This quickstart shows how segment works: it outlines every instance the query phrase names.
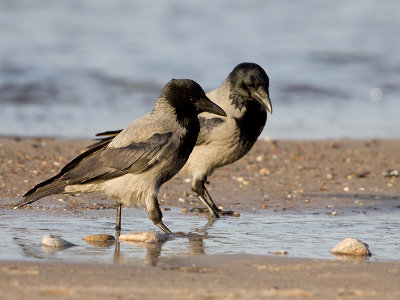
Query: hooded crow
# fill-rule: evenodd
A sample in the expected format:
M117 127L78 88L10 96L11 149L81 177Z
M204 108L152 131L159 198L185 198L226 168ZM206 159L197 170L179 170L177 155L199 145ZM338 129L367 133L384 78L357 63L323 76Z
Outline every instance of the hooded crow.
M209 98L225 110L227 118L219 118L207 113L199 115L201 129L194 149L181 172L192 177L192 189L213 216L218 217L218 213L223 213L215 204L205 186L208 177L213 173L215 169L232 163L238 160L248 153L261 133L267 120L267 111L272 114L272 105L269 96L269 78L264 70L258 65L254 63L241 63L234 68L220 87L206 94Z
M207 93L208 97L222 108L227 113L227 118L219 118L207 113L203 113L199 115L201 129L193 151L181 172L192 177L192 189L201 201L208 209L211 215L217 217L221 214L230 214L220 210L215 204L205 186L208 177L213 173L215 169L235 162L249 152L264 128L267 118L267 111L272 114L272 106L269 96L269 78L265 71L258 64L244 62L235 67L220 87ZM116 130L98 134L98 136L105 136L99 143L111 141L120 131Z
M173 177L185 164L196 143L200 128L198 114L204 112L226 116L223 110L209 99L199 84L192 80L184 79L173 79L165 85L156 103L153 110L135 121L111 139L104 139L92 146L85 152L78 156L69 163L55 176L37 185L25 194L24 199L15 205L15 209L52 194L101 192L115 199L117 204L117 229L121 229L121 205L128 206L142 203L146 205L148 215L152 222L166 233L172 232L162 223L162 217L157 198L157 194L161 185Z

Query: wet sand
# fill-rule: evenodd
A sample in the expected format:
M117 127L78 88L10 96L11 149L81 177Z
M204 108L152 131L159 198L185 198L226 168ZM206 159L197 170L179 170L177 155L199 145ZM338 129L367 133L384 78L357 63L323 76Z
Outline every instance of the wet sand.
M7 292L4 299L62 299L66 298L87 299L248 299L284 299L289 298L304 299L398 299L400 295L400 263L371 263L358 261L320 260L306 260L277 257L238 255L222 255L218 256L204 256L176 257L165 259L157 267L95 264L0 262L0 289Z
M378 298L393 299L400 297L400 262L377 262L353 260L313 260L271 256L233 255L161 257L157 267L97 264L18 262L1 261L0 266L0 289L9 291L9 298L22 298L28 295L36 298L61 296L75 298L81 297L92 298L103 296L110 298L178 298L182 299L199 298L291 298ZM227 210L244 211L261 210L306 212L311 210L329 214L339 214L354 211L362 212L377 211L384 213L400 209L400 178L384 176L385 172L392 169L400 170L400 140L340 140L336 141L259 141L245 158L229 166L219 169L210 177L209 190L217 204ZM2 138L0 142L0 207L7 210L20 196L37 183L57 173L63 165L83 150L91 141L74 140ZM179 207L183 213L202 205L191 195L190 184L185 177L179 175L161 188L159 200L163 209ZM94 194L77 196L52 196L39 201L24 210L40 207L73 210L109 208L114 204L103 196Z

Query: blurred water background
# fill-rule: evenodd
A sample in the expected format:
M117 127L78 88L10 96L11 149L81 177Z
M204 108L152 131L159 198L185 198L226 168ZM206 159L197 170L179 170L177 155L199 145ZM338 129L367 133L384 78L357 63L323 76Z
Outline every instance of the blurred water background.
M276 1L253 0L192 1L64 0L0 0L0 135L39 136L51 136L71 138L89 138L101 131L122 128L151 109L164 84L171 78L191 78L199 82L207 91L218 87L236 64L245 61L257 62L266 70L271 80L270 92L274 110L263 133L263 137L300 139L351 138L400 138L400 0L324 1L313 0L297 1L286 0Z

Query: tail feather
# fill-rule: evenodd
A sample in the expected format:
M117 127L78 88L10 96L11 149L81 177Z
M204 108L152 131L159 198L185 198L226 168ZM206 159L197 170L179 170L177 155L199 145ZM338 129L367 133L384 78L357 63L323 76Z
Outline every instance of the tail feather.
M23 206L34 202L44 197L53 194L63 193L67 184L65 181L53 177L37 185L26 193L23 197L25 197L15 205L14 209L19 208Z

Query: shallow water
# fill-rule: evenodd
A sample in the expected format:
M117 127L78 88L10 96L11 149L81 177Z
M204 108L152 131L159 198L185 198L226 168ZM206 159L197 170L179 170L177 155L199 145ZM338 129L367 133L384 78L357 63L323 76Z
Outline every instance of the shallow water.
M286 213L267 211L242 212L240 217L225 217L210 223L205 216L181 213L178 209L164 212L164 222L174 232L193 233L192 237L177 236L161 244L134 244L123 242L95 247L82 239L89 235L103 233L114 234L115 211L111 209L99 210L70 211L54 210L0 210L0 260L25 260L118 263L141 263L154 265L164 258L179 255L234 254L247 254L270 255L276 251L287 251L287 257L330 259L334 257L328 250L346 237L355 237L368 244L373 255L368 259L374 261L389 261L400 260L400 212L382 214L374 212L360 213L347 213L337 216L314 212ZM123 234L131 231L156 230L155 226L148 220L146 212L138 209L123 209ZM77 246L61 250L41 246L41 240L44 235L50 233L61 237Z
M236 0L212 1L127 1L123 0L105 1L86 0L54 1L15 1L0 1L0 134L6 135L79 137L90 138L97 132L122 128L151 109L164 84L172 78L191 78L197 81L207 90L217 88L236 64L243 61L253 61L265 68L271 79L270 91L274 110L262 135L275 138L400 138L400 117L400 40L397 35L400 24L400 2L396 0L377 1L373 0L355 1L338 0L329 2L312 0L296 1L240 1Z

